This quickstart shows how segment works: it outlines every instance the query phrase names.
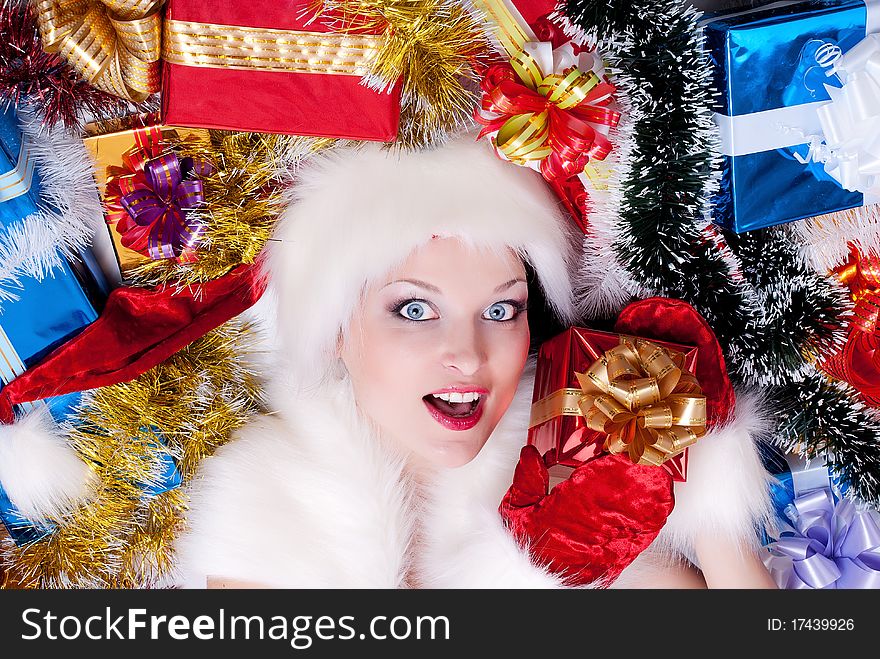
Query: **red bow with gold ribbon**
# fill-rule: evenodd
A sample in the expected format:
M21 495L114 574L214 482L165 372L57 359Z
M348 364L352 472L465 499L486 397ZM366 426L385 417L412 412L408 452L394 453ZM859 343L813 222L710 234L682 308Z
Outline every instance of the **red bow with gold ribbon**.
M176 163L178 158L168 153L167 143L163 142L162 129L156 126L148 126L134 130L135 145L122 155L122 166L110 166L107 170L108 175L104 200L105 216L107 223L116 226L122 245L152 259L176 258L177 262L184 263L197 261L195 244L203 231L182 221L185 215L182 208L173 208L177 212L161 214L161 221L145 222L136 210L135 195L149 192L170 209L179 205L173 195L156 192L158 187L149 175L149 168L161 163L171 156ZM161 167L162 178L171 180L170 173ZM209 169L195 168L200 173L206 173Z
M576 373L584 394L578 403L589 428L606 434L605 449L612 453L627 453L634 464L660 465L682 452L706 432L706 400L694 375L680 368L663 348L649 341L636 340L632 343L627 341L605 352L584 374Z
M862 254L855 245L850 245L850 259L843 265L832 271L849 288L854 302L854 309L847 339L843 350L826 359L822 366L827 373L854 386L870 406L880 407L880 336L877 331L880 318L880 257L874 253Z
M537 162L542 174L548 181L564 180L580 173L591 159L604 160L613 146L596 125L615 127L621 115L607 106L616 90L612 84L603 81L592 71L584 72L571 65L560 73L544 74L535 58L527 52L520 52L506 64L495 64L488 67L481 83L483 94L481 106L487 116L476 114L475 119L485 127L480 134L480 138L497 131L493 140L497 149L509 160L522 166Z

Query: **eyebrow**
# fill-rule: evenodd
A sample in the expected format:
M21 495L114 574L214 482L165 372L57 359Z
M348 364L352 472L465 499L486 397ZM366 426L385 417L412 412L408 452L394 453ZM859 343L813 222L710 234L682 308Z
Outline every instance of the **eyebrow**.
M408 283L425 289L430 291L434 293L440 294L441 290L437 287L429 283L416 279L400 279L398 280L394 280L386 284L383 288L384 288L396 283Z
M384 288L396 283L408 283L425 289L431 292L439 294L443 292L439 288L427 282L420 280L407 278L392 281L382 287ZM521 278L514 278L502 284L495 288L494 292L499 293L508 289L520 282L526 283L525 279Z
M525 279L521 278L514 278L497 287L494 291L495 293L499 293L506 290L510 288L516 284L521 282L526 283Z

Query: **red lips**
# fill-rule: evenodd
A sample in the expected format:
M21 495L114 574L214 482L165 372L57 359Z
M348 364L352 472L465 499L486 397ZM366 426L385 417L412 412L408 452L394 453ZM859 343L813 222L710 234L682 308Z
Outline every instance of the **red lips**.
M429 395L423 399L425 406L436 421L446 428L455 431L462 431L471 429L480 421L483 411L485 396L481 396L472 412L465 416L454 416L447 414L428 401Z
M456 431L462 431L471 429L480 421L484 407L484 402L489 393L488 389L472 385L450 385L424 396L423 400L432 417L445 428ZM474 402L467 403L468 407L463 410L454 408L464 403L453 403L437 398L441 394L476 394L480 397Z

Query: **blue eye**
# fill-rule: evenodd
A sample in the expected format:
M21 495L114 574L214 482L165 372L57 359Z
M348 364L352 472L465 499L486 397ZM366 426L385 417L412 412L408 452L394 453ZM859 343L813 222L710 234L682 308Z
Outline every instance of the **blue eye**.
M488 320L500 322L509 321L515 319L523 309L525 307L512 302L504 302L497 302L486 309L483 314L483 318Z
M407 300L396 306L396 312L405 319L411 321L421 321L430 320L438 317L426 302L418 300Z

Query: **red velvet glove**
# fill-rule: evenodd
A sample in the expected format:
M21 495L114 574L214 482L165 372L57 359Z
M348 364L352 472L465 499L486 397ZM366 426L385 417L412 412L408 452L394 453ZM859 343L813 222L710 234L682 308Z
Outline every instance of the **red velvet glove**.
M671 475L664 469L648 465L634 465L626 455L603 455L578 466L568 479L557 484L548 495L549 475L540 454L534 446L524 446L515 472L513 483L501 503L500 512L507 526L519 541L527 545L535 561L563 577L568 586L586 585L601 578L607 586L655 539L673 508L674 501Z

